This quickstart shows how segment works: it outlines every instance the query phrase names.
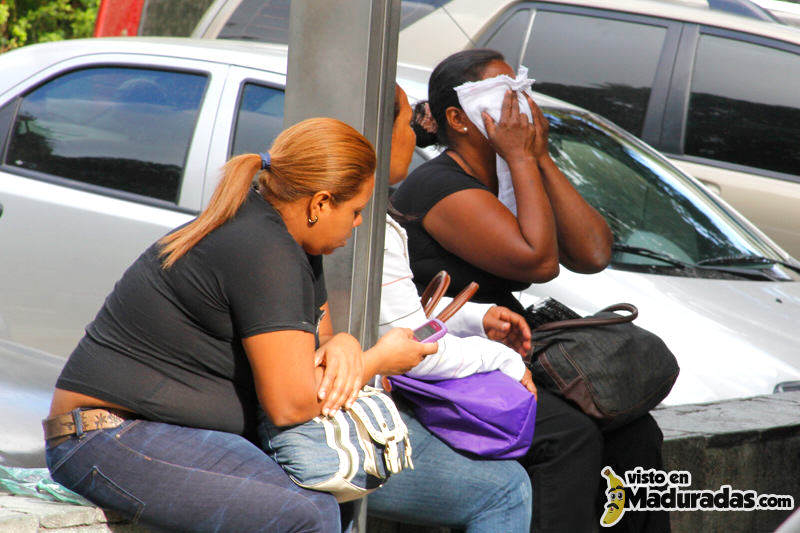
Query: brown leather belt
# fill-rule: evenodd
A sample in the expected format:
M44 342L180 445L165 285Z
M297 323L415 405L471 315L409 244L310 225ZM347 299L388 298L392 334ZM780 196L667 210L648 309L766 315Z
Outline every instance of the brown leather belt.
M92 409L86 410L76 409L71 412L48 418L42 421L45 439L49 449L67 440L72 435L81 436L84 432L102 429L108 429L118 427L127 419L136 418L134 414L116 410L102 409Z

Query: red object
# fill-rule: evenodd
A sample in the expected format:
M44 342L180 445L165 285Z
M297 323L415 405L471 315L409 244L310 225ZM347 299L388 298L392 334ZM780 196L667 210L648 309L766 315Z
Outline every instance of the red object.
M95 37L114 36L133 36L137 35L145 0L101 0L96 21L94 35Z

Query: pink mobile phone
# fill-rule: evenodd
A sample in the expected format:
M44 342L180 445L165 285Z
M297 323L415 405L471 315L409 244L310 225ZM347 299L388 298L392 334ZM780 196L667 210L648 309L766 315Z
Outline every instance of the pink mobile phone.
M447 329L443 321L433 318L435 319L430 319L421 326L415 329L413 332L415 339L424 343L433 342L444 336L447 331Z

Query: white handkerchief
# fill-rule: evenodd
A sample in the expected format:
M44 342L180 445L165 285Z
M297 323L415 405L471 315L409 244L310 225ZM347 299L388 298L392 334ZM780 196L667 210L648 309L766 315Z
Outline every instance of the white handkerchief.
M466 113L468 117L484 136L487 136L481 112L486 111L497 123L500 118L502 104L505 93L508 89L517 91L520 110L532 121L531 113L527 101L523 96L522 92L526 93L533 99L531 87L535 80L527 78L528 69L521 65L515 79L505 74L475 82L467 82L455 88L461 107ZM498 198L516 217L517 211L510 170L507 164L501 157L497 156L496 167L498 182Z

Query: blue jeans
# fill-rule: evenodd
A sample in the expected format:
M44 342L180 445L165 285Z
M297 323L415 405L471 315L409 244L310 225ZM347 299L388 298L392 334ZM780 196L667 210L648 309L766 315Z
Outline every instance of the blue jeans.
M113 509L132 521L169 529L204 532L275 532L294 531L331 533L340 531L340 512L335 498L329 494L302 489L293 483L278 465L256 446L239 435L141 420L127 420L117 428L92 431L70 439L47 451L47 464L54 480L105 508Z
M520 533L529 531L531 516L531 483L523 467L515 461L486 460L471 458L457 452L433 435L401 407L401 414L409 430L413 451L414 470L405 470L389 478L385 485L367 497L368 513L374 516L407 523L431 526L442 526L465 529L467 533Z

